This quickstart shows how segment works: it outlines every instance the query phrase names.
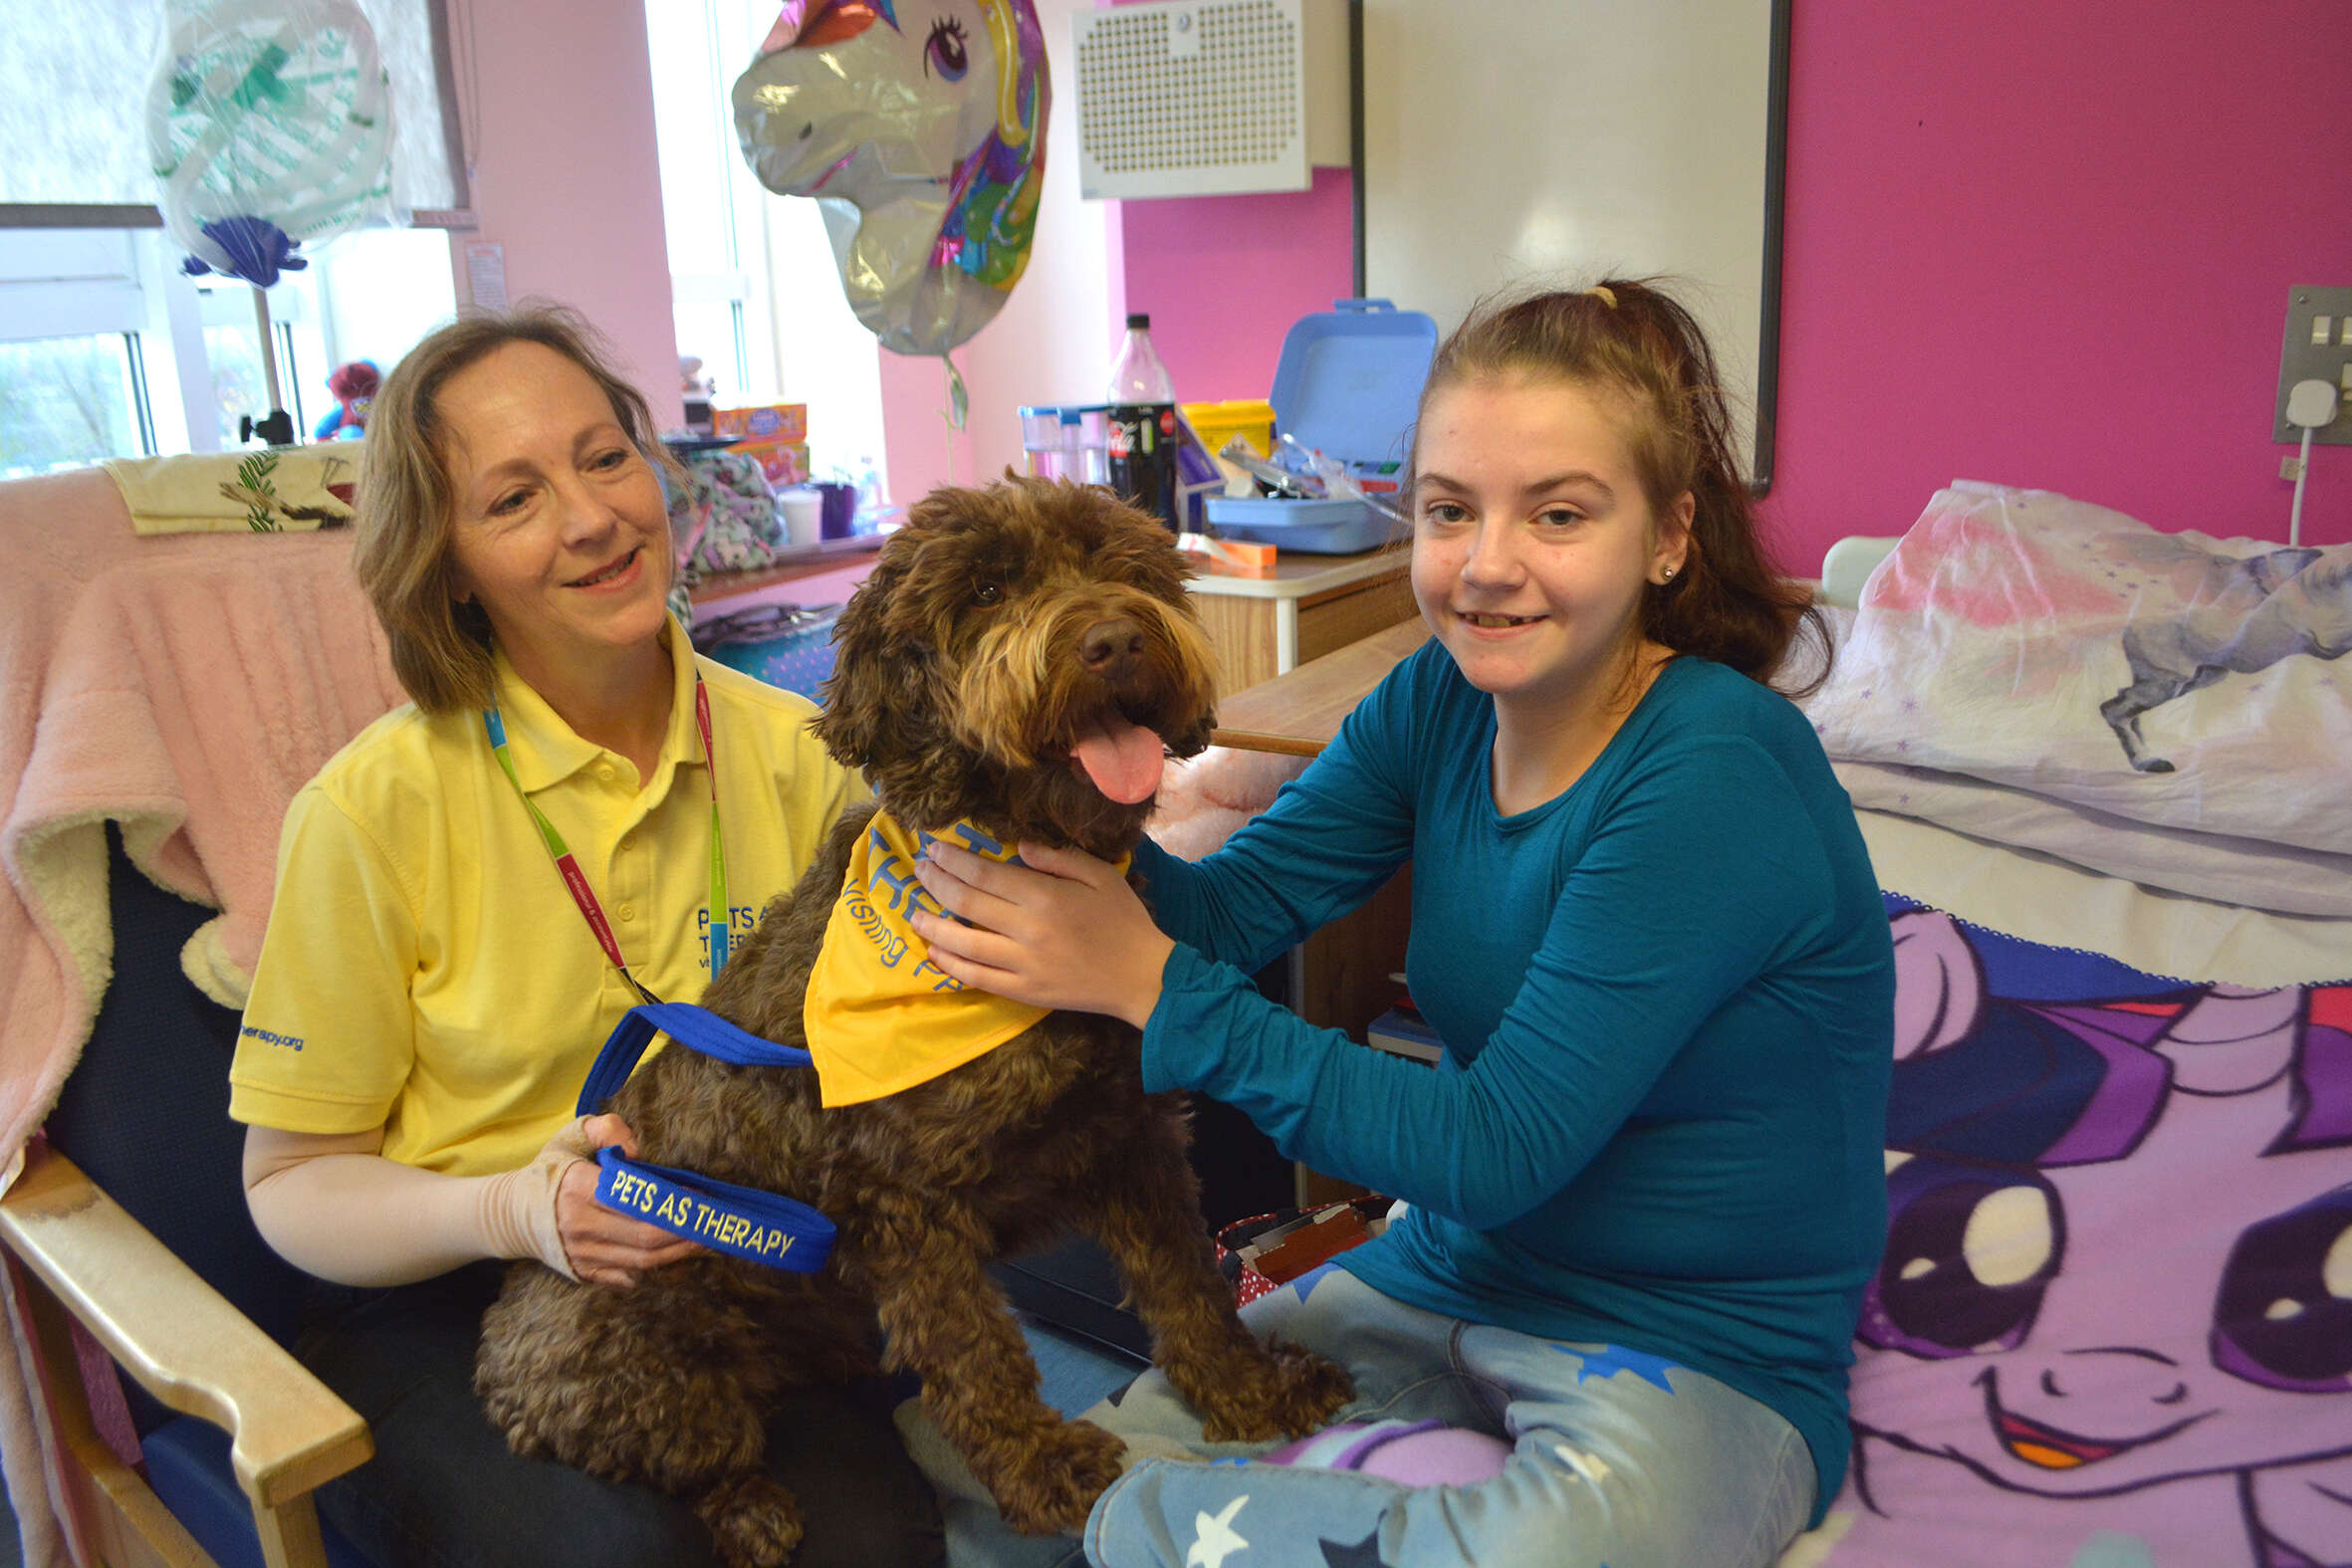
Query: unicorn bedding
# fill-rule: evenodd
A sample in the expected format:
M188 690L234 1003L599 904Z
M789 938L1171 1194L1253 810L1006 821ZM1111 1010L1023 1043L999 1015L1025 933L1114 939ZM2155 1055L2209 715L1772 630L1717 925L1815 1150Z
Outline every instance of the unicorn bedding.
M1942 492L1868 581L1830 683L1806 705L1832 758L1843 762L1997 784L2107 818L2294 852L2315 853L2335 896L2305 913L2352 914L2341 885L2352 836L2352 673L2335 661L2352 649L2352 545L2295 549L2156 531L2123 515L2048 493L1962 484ZM1861 778L1857 803L1882 805L1901 789L1901 774ZM2074 841L2095 855L2107 824L2093 818ZM2068 857L2062 841L2032 845Z
M2052 494L1960 484L1938 495L1840 619L1836 670L1806 707L1855 802L1898 941L1897 1062L1889 1109L1889 1250L1866 1302L1852 1379L1857 1465L1824 1526L1791 1547L1782 1568L2321 1568L2352 1563L2352 546L2303 551L2173 534Z

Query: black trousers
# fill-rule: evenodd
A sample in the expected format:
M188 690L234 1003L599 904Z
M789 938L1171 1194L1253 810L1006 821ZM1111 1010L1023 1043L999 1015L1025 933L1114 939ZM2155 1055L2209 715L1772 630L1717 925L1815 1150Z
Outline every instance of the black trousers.
M709 1530L687 1505L647 1487L604 1480L556 1461L517 1457L483 1414L471 1386L481 1316L495 1296L506 1264L487 1261L417 1284L381 1291L324 1290L297 1355L369 1423L376 1450L373 1459L320 1489L320 1511L379 1568L717 1568ZM933 1490L904 1453L889 1415L903 1390L876 1379L848 1389L790 1398L769 1425L768 1469L796 1493L807 1529L793 1568L899 1568L940 1563L945 1551Z

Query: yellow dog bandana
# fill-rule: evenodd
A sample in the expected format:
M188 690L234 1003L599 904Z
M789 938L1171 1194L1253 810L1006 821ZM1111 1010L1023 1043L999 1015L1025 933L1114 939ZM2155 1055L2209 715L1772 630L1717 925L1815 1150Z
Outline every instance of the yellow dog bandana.
M1049 1010L966 988L931 964L926 945L905 918L915 905L937 915L945 913L916 880L916 861L935 834L911 832L886 814L877 812L852 856L803 1003L806 1037L819 1076L821 1103L827 1108L875 1099L932 1079L980 1056L1028 1028ZM999 863L1016 860L1015 850L968 823L958 822L944 834L947 840Z

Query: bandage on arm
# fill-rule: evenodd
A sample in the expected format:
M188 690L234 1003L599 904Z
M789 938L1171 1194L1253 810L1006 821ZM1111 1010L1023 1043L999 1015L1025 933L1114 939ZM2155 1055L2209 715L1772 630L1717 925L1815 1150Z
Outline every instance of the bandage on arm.
M555 1196L565 1168L588 1152L574 1122L524 1168L485 1177L461 1177L427 1171L381 1157L382 1128L345 1136L296 1133L254 1126L247 1130L242 1174L250 1212L263 1238L286 1260L319 1277L353 1286L381 1287L415 1282L479 1259L533 1257L571 1278L573 1274L558 1229Z

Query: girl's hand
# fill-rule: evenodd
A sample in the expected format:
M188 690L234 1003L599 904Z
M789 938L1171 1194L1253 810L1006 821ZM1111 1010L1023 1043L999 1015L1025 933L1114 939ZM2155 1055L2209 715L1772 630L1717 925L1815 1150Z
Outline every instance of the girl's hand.
M1028 1005L1108 1014L1142 1028L1159 1000L1162 971L1174 942L1160 932L1118 868L1080 852L1023 843L1019 848L1023 864L999 863L943 841L934 841L917 871L922 885L937 902L968 925L917 909L909 917L914 930L931 946L931 960L943 973L968 986Z
M604 1207L594 1196L600 1173L593 1158L596 1149L617 1145L625 1156L636 1157L635 1137L622 1118L608 1113L589 1117L569 1125L549 1146L549 1151L567 1150L575 1157L561 1169L555 1197L556 1226L563 1253L575 1276L586 1281L623 1288L633 1287L641 1272L704 1250L697 1243Z

